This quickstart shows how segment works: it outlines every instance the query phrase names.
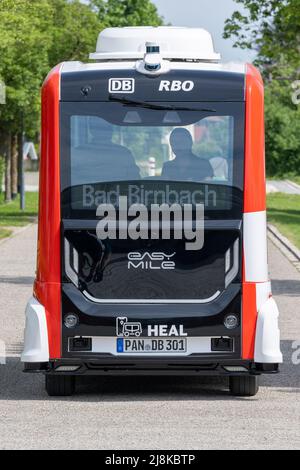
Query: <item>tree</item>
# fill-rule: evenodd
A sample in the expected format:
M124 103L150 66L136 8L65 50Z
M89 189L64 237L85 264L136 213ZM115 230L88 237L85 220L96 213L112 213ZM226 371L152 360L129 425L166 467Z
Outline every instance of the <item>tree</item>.
M265 96L266 111L265 115L266 121L266 138L267 160L267 171L269 175L277 175L282 176L292 174L299 174L300 166L300 107L291 106L290 90L289 83L275 80L267 85Z
M15 176L16 164L11 165L12 148L16 152L14 144L19 131L23 113L28 117L26 121L29 134L37 130L39 111L39 89L42 76L46 73L48 62L48 49L49 35L46 19L50 11L48 0L38 0L30 3L24 0L13 1L9 0L2 0L0 7L0 74L6 85L6 105L0 106L0 137L6 158L6 200L10 200L11 195L15 190L16 174ZM14 187L7 188L13 182ZM9 174L12 168L13 174Z
M73 60L80 61L87 61L90 52L94 51L98 35L103 28L103 24L99 19L97 15L92 9L90 5L84 4L77 0L68 1L64 0L48 0L52 6L51 46L49 50L49 65L53 67L58 63L62 61L69 61Z
M156 6L149 0L91 0L91 4L95 9L101 22L107 27L143 26L159 26L163 24L163 18L159 16Z
M0 7L0 74L3 78L7 87L7 105L1 108L0 126L12 126L14 122L16 127L19 130L21 114L25 113L25 131L33 139L39 126L40 96L40 88L43 80L52 67L65 60L79 60L88 58L88 53L93 50L101 25L95 13L91 12L90 6L82 4L79 0L37 0L33 1L25 0L2 0Z
M297 93L293 85L300 74L300 7L299 0L234 0L245 8L246 14L241 14L238 10L226 22L224 34L225 38L233 37L235 41L235 46L238 47L256 50L257 54L256 64L260 69L265 80L266 88L266 145L267 167L268 174L282 176L293 173L300 174L300 109L292 99L292 92Z
M7 99L6 105L0 105L0 153L6 160L6 181L11 187L6 189L7 199L10 199L11 192L15 193L16 165L11 156L16 156L16 141L21 146L23 127L28 138L36 141L39 133L40 119L40 91L43 81L50 69L62 61L77 60L87 61L89 53L94 50L98 34L105 26L120 26L149 24L155 26L164 23L153 3L149 0L92 0L84 2L77 0L0 0L0 78L6 83Z
M78 0L1 0L0 7L0 76L6 84L7 100L6 105L0 105L0 149L2 146L2 154L8 156L6 160L7 172L6 184L12 184L12 192L15 193L16 169L15 160L11 166L11 154L15 156L17 151L15 141L21 142L21 138L15 137L22 132L22 125L24 121L24 130L28 138L35 140L39 132L40 122L40 91L42 83L50 69L55 65L65 60L79 60L88 58L88 53L94 49L97 36L102 27L96 14L89 5L83 4ZM6 188L9 201L11 192ZM10 166L12 179L8 177L9 170ZM7 139L7 135L11 135L11 142ZM9 145L14 152L8 150Z
M300 71L300 7L299 0L234 0L246 9L246 14L242 14L238 11L234 12L231 18L226 21L224 35L225 39L231 37L235 39L235 47L247 48L256 50L258 54L257 63L261 66L265 74L275 73L276 76L283 77L294 75Z

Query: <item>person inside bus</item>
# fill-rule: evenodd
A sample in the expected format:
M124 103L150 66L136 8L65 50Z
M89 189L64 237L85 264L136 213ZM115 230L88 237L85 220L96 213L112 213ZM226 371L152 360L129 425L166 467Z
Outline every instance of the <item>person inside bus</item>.
M171 134L170 138L170 142L173 152L177 158L164 164L162 174L162 178L173 180L190 181L196 181L198 182L207 180L214 177L214 171L209 161L205 159L196 156L193 152L193 140L189 131L184 128L175 128Z
M80 169L81 173L81 179L84 178L86 182L115 181L140 180L140 170L136 164L133 156L129 149L121 145L113 143L113 126L106 121L95 116L88 119L88 143L84 145L84 148L80 148L81 156L84 151L85 160L81 161Z

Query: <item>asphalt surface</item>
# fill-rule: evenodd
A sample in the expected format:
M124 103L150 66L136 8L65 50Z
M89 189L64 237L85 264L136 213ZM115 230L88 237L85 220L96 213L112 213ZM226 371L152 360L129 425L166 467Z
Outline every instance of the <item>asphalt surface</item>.
M184 378L112 378L81 379L76 395L72 398L50 399L44 390L44 380L41 375L23 375L19 357L22 346L25 304L31 294L35 268L36 227L32 226L0 245L0 339L6 343L7 365L0 365L0 449L150 449L300 449L300 367L292 364L293 344L298 339L300 348L300 274L275 246L270 243L270 266L274 292L281 311L282 348L286 359L279 376L266 376L261 379L261 388L257 397L249 399L233 398L228 394L226 381Z
M268 181L267 184L267 192L270 193L274 193L279 192L294 195L300 195L300 186L297 184L293 182L287 180L285 181Z

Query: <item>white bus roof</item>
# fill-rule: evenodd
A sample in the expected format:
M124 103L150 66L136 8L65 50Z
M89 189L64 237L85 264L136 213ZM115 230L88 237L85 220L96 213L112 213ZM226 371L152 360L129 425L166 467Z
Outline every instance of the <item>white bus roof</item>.
M116 28L108 28L101 32L99 36L95 53L90 54L90 59L101 61L114 60L134 60L143 59L146 52L146 42L154 43L160 47L160 53L163 59L174 60L183 60L187 61L191 60L213 62L218 62L221 58L220 54L215 51L212 35L204 29L198 28L172 27L165 26L163 27L138 27Z

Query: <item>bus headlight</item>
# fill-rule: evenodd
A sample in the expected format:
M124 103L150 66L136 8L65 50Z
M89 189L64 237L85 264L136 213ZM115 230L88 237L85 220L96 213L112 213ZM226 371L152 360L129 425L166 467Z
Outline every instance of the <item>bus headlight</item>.
M78 316L74 314L70 314L66 316L65 315L64 322L65 326L70 329L74 328L78 325L79 321Z
M230 314L226 316L224 320L224 324L227 329L232 330L238 327L239 325L239 320L236 314Z

